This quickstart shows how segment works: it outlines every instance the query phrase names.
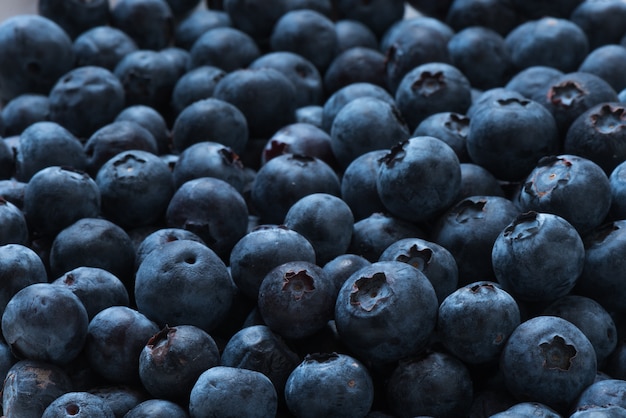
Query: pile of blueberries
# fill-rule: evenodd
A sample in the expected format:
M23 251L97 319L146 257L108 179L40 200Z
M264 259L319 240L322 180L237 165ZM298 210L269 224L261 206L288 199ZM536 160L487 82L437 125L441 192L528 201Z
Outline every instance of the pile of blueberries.
M2 414L8 418L401 417L626 417L626 1L612 0L38 0L38 15L17 15L0 23L0 363Z

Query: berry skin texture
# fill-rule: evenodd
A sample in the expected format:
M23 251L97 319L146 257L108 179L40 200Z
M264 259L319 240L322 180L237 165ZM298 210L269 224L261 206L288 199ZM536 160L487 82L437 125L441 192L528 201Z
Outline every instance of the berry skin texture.
M378 364L389 363L418 352L426 346L435 326L438 302L434 289L426 277L417 269L405 263L397 261L386 261L374 263L357 271L347 279L341 288L337 297L335 309L335 321L340 339L360 358Z
M365 417L369 411L373 402L374 394L373 383L368 371L360 361L346 354L328 353L324 354L310 354L295 368L288 378L285 389L285 399L289 410L295 415L303 418L326 417Z
M575 326L562 318L551 316L538 316L521 323L511 335L504 348L500 361L500 367L503 372L505 383L510 392L521 401L531 400L544 403L558 411L562 411L570 406L585 388L589 386L595 379L597 368L596 356L593 347L585 335Z
M575 155L564 154L556 156L547 156L540 159L535 167L528 175L517 198L517 204L522 212L533 211L544 213L551 213L562 217L583 234L602 224L610 209L611 203L610 182L606 174L599 165L588 159Z
M332 317L335 299L335 285L322 269L322 268L312 263L297 261L292 261L278 266L270 271L263 280L259 288L258 303L259 311L265 323L275 332L286 338L297 339L311 336L322 329Z
M206 370L219 364L219 353L217 345L211 336L199 328L191 325L182 325L174 327L166 326L149 340L139 356L139 372L142 383L152 396L159 399L178 400L185 400L200 374Z
M473 385L469 371L465 364L452 355L436 352L427 352L420 355L401 360L396 367L390 377L387 389L387 399L393 412L399 417L406 418L418 416L428 416L448 418L461 416L470 409L473 393Z
M568 294L574 287L583 270L585 255L585 251L582 239L573 226L557 215L533 212L522 213L501 232L494 242L492 253L492 264L497 279L503 288L519 299L531 302L544 302L553 301Z
M230 277L227 268L215 252L203 244L188 240L178 240L166 244L161 251L154 251L145 258L137 270L135 282L135 297L139 311L162 326L193 325L210 332L223 320L234 298L235 286Z
M509 336L520 323L520 312L517 303L513 297L493 282L477 282L458 289L447 297L439 307L437 327L437 333L443 344L449 351L467 364L479 364L497 360Z
M0 61L4 63L0 71L0 100L6 102L24 93L34 93L47 94L49 90L60 77L72 69L74 58L71 39L59 25L47 18L31 14L14 16L0 24Z
M437 138L425 136L411 138L393 147L383 159L379 170L376 184L379 196L384 206L394 215L402 219L412 222L422 222L430 220L441 211L453 204L460 190L461 180L461 173L459 160L452 148Z
M248 417L253 418L264 418L276 416L277 407L277 393L271 381L264 374L252 370L223 366L215 366L202 373L191 391L189 405L189 411L191 418L215 417L232 418Z
M48 362L52 364L64 365L76 358L83 348L87 337L87 327L89 322L86 310L79 298L73 294L70 290L46 283L36 283L22 289L13 296L6 306L2 318L2 334L5 340L11 347L12 352L21 358Z

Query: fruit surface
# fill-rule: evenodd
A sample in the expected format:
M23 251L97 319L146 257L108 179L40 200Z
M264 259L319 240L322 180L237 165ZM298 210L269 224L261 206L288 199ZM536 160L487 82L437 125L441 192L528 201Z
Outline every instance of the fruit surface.
M0 345L1 416L23 418L49 416L108 415L101 398L117 418L170 417L384 417L623 416L626 369L626 158L625 115L626 2L615 0L0 0L0 17L9 5L32 6L28 13L0 18L0 311L3 315Z

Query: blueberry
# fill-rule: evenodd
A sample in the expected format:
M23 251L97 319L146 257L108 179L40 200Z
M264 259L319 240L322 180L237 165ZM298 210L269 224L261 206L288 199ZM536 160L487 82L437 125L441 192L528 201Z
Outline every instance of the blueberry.
M324 264L323 269L329 278L335 283L336 293L339 291L345 281L354 273L358 270L363 267L369 266L372 263L359 255L345 253L336 257Z
M582 239L574 227L562 217L547 213L539 213L531 211L521 214L504 228L494 242L492 252L492 263L496 278L503 288L519 299L530 302L545 301L553 301L566 295L573 289L584 265L585 251ZM558 247L553 245L558 242Z
M106 162L99 170L95 180L100 191L102 214L108 219L125 228L146 226L162 219L175 190L172 174L164 161L155 155L145 151L136 150L121 152Z
M626 219L626 187L624 187L626 170L626 163L622 162L611 172L609 177L611 193L611 205L610 214L616 219Z
M96 395L102 398L113 411L116 417L117 418L124 417L125 414L134 407L149 399L149 395L147 391L140 386L133 386L121 384L107 384L90 388L88 392Z
M433 287L423 273L413 267L399 261L381 261L360 269L348 278L339 291L335 308L335 321L341 341L362 360L378 364L391 363L407 356L417 353L426 347L435 328L438 303L437 297Z
M381 255L378 261L400 261L411 265L421 271L431 283L437 296L440 305L445 298L456 290L458 286L458 268L455 260L452 254L445 248L435 243L419 238L406 238L398 240L386 248Z
M511 201L499 196L471 196L460 201L437 219L431 234L432 241L442 246L452 253L457 263L459 271L459 287L477 281L487 280L496 281L492 266L491 254L492 246L501 232L520 212Z
M136 150L148 152L156 155L158 152L158 145L154 137L151 132L137 123L126 120L121 120L107 124L99 129L91 135L84 145L84 151L87 156L87 171L91 176L95 178L99 170L107 161L123 151L132 150Z
M71 38L75 38L82 33L94 27L108 24L110 16L109 3L107 0L99 0L87 2L68 2L61 0L43 0L38 2L38 14L53 21L66 31Z
M564 139L568 129L575 120L588 109L597 104L605 102L615 102L619 100L615 91L606 81L594 74L582 72L576 72L565 74L549 83L542 89L537 89L532 99L545 106L554 116L561 138Z
M374 392L374 385L368 369L357 359L345 354L329 353L310 354L293 370L287 381L285 389L285 397L289 411L299 417L342 416L365 417L373 404Z
M553 67L565 72L575 71L583 61L589 50L589 44L588 39L584 31L574 23L564 18L547 16L527 21L517 26L506 35L505 43L510 52L513 65L519 70L535 65L541 65Z
M170 242L178 240L192 240L202 243L202 239L192 232L183 229L175 228L160 228L155 231L148 234L139 244L136 250L135 266L137 269L147 255L156 250L161 250L163 246Z
M89 322L87 338L85 348L91 368L109 382L114 383L135 384L139 382L139 359L141 351L151 337L159 331L159 327L140 312L129 307L121 306L115 306L104 309L100 312Z
M332 94L326 101L323 106L322 117L322 127L326 132L330 133L333 122L337 115L346 104L355 99L361 97L373 97L384 101L391 105L395 103L393 97L383 87L367 82L355 82L341 88Z
M585 388L593 383L597 368L595 351L586 336L574 325L562 318L551 316L537 316L522 323L513 331L503 350L500 362L500 369L504 371L504 380L509 391L521 401L535 401L543 403L558 411L562 411L572 404Z
M335 56L338 42L334 24L329 18L314 10L308 9L290 10L280 17L273 28L270 38L270 46L273 51L289 51L299 54L314 64L321 73L325 71Z
M442 141L434 137L424 136L411 138L394 146L382 160L376 183L379 196L384 206L395 216L413 222L422 222L430 220L454 203L460 190L461 177L460 164L458 158L452 149Z
M449 354L437 352L427 352L422 355L412 357L400 361L391 374L386 391L386 397L392 411L399 417L429 416L438 417L452 417L463 416L469 409L472 401L473 385L470 374L466 366L455 357ZM432 388L438 388L434 392Z
M521 19L514 5L514 1L482 0L456 0L451 3L449 8L445 17L445 22L451 27L459 33L468 28L485 28L493 31L503 36L507 34L517 26Z
M148 340L139 357L139 374L143 385L155 398L186 402L187 397L200 374L206 370L219 364L220 356L218 348L212 337L200 328L190 325L181 325L172 327L166 326Z
M465 28L454 35L447 45L451 63L460 70L468 79L473 87L481 89L487 89L504 85L508 79L512 70L511 58L503 37L493 29L479 26Z
M210 177L202 177L188 181L178 188L170 201L166 211L166 222L168 227L186 229L198 235L206 245L225 260L236 243L247 231L248 221L248 209L244 200L237 190L224 181Z
M171 9L167 1L163 0L120 0L111 8L111 24L129 35L136 43L140 49L145 49L158 50L164 48L172 41L174 32L174 17Z
M559 418L562 416L551 408L541 403L535 402L522 402L514 405L502 412L492 415L492 418L521 418L531 416L541 418Z
M337 54L351 48L359 46L374 49L378 48L378 39L368 26L356 20L348 19L342 19L335 22L335 29L337 37Z
M190 417L195 418L217 416L225 418L236 418L244 416L252 418L263 418L275 416L277 409L277 393L272 383L264 374L252 370L223 366L215 366L202 373L195 384L190 395L189 407Z
M602 168L609 176L617 165L626 160L626 137L623 136L621 127L626 123L624 113L626 109L621 103L609 102L604 102L590 108L575 119L568 129L563 147L563 153L571 154L591 160Z
M286 154L295 154L308 156L318 158L332 167L337 167L337 162L331 146L332 139L329 134L320 128L309 123L295 123L286 126L280 129L267 141L266 145L261 154L261 163L264 164L271 159L279 155Z
M266 274L261 283L258 296L258 308L264 323L273 331L286 338L295 339L307 337L322 329L332 317L335 301L335 284L320 267L312 263L301 261L293 261L279 265Z
M388 87L391 92L395 92L398 86L406 74L417 66L431 62L450 62L450 56L447 48L448 40L438 29L427 25L413 25L405 27L406 29L399 31L385 51L386 56L386 60L385 64Z
M607 360L602 369L606 376L616 379L625 380L626 374L626 341L623 337L619 339L617 346L614 351L610 354ZM618 330L619 333L621 331L621 327Z
M543 91L546 91L548 85L555 81L565 73L553 67L544 66L538 65L540 66L530 66L518 72L511 77L505 85L505 88L511 90L521 93L524 97L532 99L541 95Z
M0 224L2 225L2 229L0 232L0 245L13 244L28 245L30 241L29 231L26 219L22 211L15 205L0 195Z
M43 361L60 365L66 364L76 358L83 349L87 335L88 316L84 306L78 297L69 290L46 283L34 283L20 290L10 299L5 308L2 317L2 334L4 338L11 347L11 351L19 358Z
M303 56L293 52L285 51L278 51L276 52L266 53L255 60L250 64L249 68L253 69L260 68L272 68L282 73L293 83L296 90L296 105L298 108L311 105L322 105L324 97L324 89L322 77L319 71L313 62Z
M227 147L231 147L238 154L245 150L248 139L250 126L244 113L234 105L225 101L215 98L209 98L194 102L182 110L175 120L172 130L172 148L179 153L196 143L208 141L219 143Z
M315 250L309 241L303 236L295 231L283 226L264 225L257 228L246 234L236 243L231 252L229 262L232 277L239 290L251 300L257 301L259 288L266 274L279 265L292 261L302 261L315 263Z
M592 344L596 353L598 366L603 366L607 357L616 349L618 339L616 326L612 318L602 305L590 298L583 296L568 294L550 304L542 313L544 315L558 316L567 320L578 327L588 338Z
M252 184L251 195L251 201L254 208L258 212L265 223L277 223L282 222L290 207L301 198L312 193L326 193L336 196L340 196L340 183L337 175L328 164L314 157L310 157L293 154L283 154L267 162L257 173Z
M44 283L48 281L47 274L44 264L35 251L24 245L18 244L7 244L0 246L0 281L3 283L0 294L0 314L2 314L7 304L15 293L28 286L35 283Z
M354 218L348 205L340 198L329 194L321 193L315 193L306 196L294 203L286 214L284 222L285 226L298 232L311 242L316 252L316 263L321 265L346 252L351 241Z
M585 33L589 40L590 47L594 49L600 46L610 44L618 44L626 32L620 22L626 15L626 5L619 2L613 2L583 1L573 10L570 16L570 20L581 28Z
M160 325L194 325L210 333L224 319L233 300L236 289L225 265L211 249L199 242L188 240L177 240L164 245L160 251L154 251L147 255L139 266L135 278L135 297L138 310Z
M52 242L49 256L51 272L54 277L58 277L78 267L95 267L104 269L118 277L130 291L134 270L134 260L135 254L133 244L129 236L122 228L110 221L104 219L85 217L73 223L58 233Z
M174 38L174 42L176 46L189 50L193 44L202 34L211 29L219 27L228 27L233 25L228 14L224 11L199 9L189 14L178 22L175 27Z
M601 381L596 381L585 389L579 396L574 405L575 410L596 405L614 405L619 407L626 408L626 403L623 398L626 394L626 384L624 380L618 379L613 379L609 378Z
M373 97L362 97L351 101L343 107L334 119L331 129L331 146L334 154L341 165L346 167L356 158L370 151L389 148L398 143L407 140L410 136L407 126L398 109L393 105Z
M574 155L546 156L539 160L536 166L529 174L525 181L518 197L518 205L523 212L531 210L559 215L570 223L582 234L602 224L610 209L611 203L610 181L600 166L588 159Z
M163 399L149 399L135 406L124 415L124 418L188 418L189 416L186 410L182 408L179 404Z
M329 96L341 89L355 83L369 83L387 89L387 80L385 66L386 56L375 49L357 46L346 50L336 55L324 73L324 85L326 93Z
M6 201L10 202L23 211L24 196L27 183L21 182L14 179L6 179L4 180L0 180L0 194Z
M69 289L80 299L87 312L89 320L102 310L112 306L129 306L129 295L122 281L110 272L100 268L81 266L67 272L52 282L52 284Z
M460 70L449 64L438 62L431 62L415 67L404 76L395 93L395 98L397 105L408 124L411 131L415 130L421 121L432 114L448 111L465 114L471 103L471 96L470 83Z
M245 117L247 121L250 137L261 138L267 138L285 125L295 122L296 98L295 88L288 78L278 71L270 68L262 68L260 69L242 69L231 72L221 79L216 86L213 97L230 103L238 108Z
M406 36L405 33L410 33L414 27L425 27L433 30L436 32L448 42L450 41L454 34L454 30L442 20L435 18L431 15L417 15L396 21L384 34L381 39L379 47L381 51L387 51L390 46L398 39ZM445 1L440 3L442 4L449 0L443 0Z
M459 200L473 196L477 196L481 195L486 196L495 196L504 197L505 195L504 190L499 181L487 170L483 167L479 165L471 163L460 163L461 173L461 190L458 197Z
M229 339L221 354L220 365L252 370L262 373L270 379L276 389L278 397L283 399L285 384L290 374L301 361L297 354L291 349L281 337L265 325L252 325L241 329Z
M406 2L418 11L422 12L426 16L433 16L428 18L435 20L437 19L444 20L453 0L444 0L434 3L433 3L428 0L410 0Z
M63 369L47 362L31 360L21 360L14 364L6 374L2 394L2 408L5 416L17 416L25 418L40 418L47 407L60 396L72 390L72 384L70 379Z
M54 400L51 404L47 406L42 415L42 418L64 418L68 417L87 418L115 418L114 413L104 400L98 396L87 392L68 392Z
M5 137L16 135L20 135L24 130L34 123L47 120L49 117L49 100L48 96L41 94L32 94L26 93L16 97L7 103L3 108L0 114L2 120L3 130L0 130Z
M226 72L230 72L239 69L245 68L262 54L253 38L241 30L229 27L219 27L208 30L195 41L190 49L190 69L208 65L219 68Z
M382 163L382 158L389 152L385 149L381 149L368 152L354 159L346 168L343 173L341 180L341 197L349 206L356 220L361 220L375 213L387 211L379 196L376 186L376 182L379 168Z
M626 246L626 221L619 220L601 225L584 236L585 256L583 271L576 285L573 293L591 298L599 302L608 312L622 312L624 308L622 301L624 291L622 258L617 256Z
M184 17L190 13L195 8L200 4L200 0L166 0L171 9L173 14L175 18L180 18Z
M556 123L553 117L547 109L533 100L512 98L496 100L489 105L485 105L476 111L471 118L467 140L467 150L471 160L492 172L496 178L509 181L519 181L528 175L541 157L552 154L557 151L559 144L559 137Z
M483 91L479 91L472 95L472 103L466 112L466 116L471 119L480 110L490 106L498 105L498 101L516 101L514 100L523 101L527 99L519 92L503 87L497 87Z
M27 182L40 170L52 166L63 166L72 167L78 170L84 170L87 165L87 159L80 141L69 131L58 123L42 121L33 123L21 133L19 142L19 151L15 159L16 171L16 178L21 181Z
M230 148L218 143L206 141L193 144L184 150L180 155L172 173L175 188L179 188L187 181L202 177L212 177L220 179L228 183L242 194L248 181L248 176L238 155Z
M24 93L32 93L47 94L60 77L72 69L74 64L74 58L71 39L63 29L50 19L35 15L19 15L8 19L0 24L0 61L5 63L0 70L0 98L4 103Z
M150 132L153 136L157 144L157 151L159 155L168 154L171 150L171 134L165 119L158 111L151 107L143 105L134 105L125 108L116 116L115 121L129 121L137 123Z
M124 56L139 49L131 37L121 30L110 26L97 26L82 33L75 39L72 47L75 57L75 63L77 67L84 66L98 66L113 71Z
M439 307L437 327L437 334L444 346L453 354L466 363L475 364L487 363L498 360L501 352L508 338L521 321L519 308L514 298L494 282L483 281L470 284L456 290L444 299Z
M258 43L268 43L273 29L276 23L283 14L287 12L288 8L288 0L216 0L219 2L223 3L223 8L228 14L232 22L233 26L243 31L254 38ZM209 0L213 4L215 0Z
M357 0L339 0L336 4L340 17L360 21L366 25L379 37L396 22L402 19L404 12L404 2L397 0L385 1L387 0L377 0L365 2Z
M626 64L626 48L621 45L605 45L595 49L589 53L578 69L578 71L591 73L597 75L602 78L610 84L617 93L626 87L626 78L616 69Z
M312 105L308 106L300 107L296 109L296 123L305 123L310 124L322 129L322 117L323 107L318 105Z
M422 120L413 132L412 136L432 136L443 141L453 149L461 163L466 163L470 161L467 150L466 142L469 131L470 119L464 115L453 112L441 112L429 116Z
M53 237L57 233L81 218L98 216L100 212L100 205L101 199L99 190L94 180L84 172L68 167L51 166L38 171L28 182L25 190L23 210L27 220L30 232L41 237L48 236Z
M154 108L160 112L166 113L170 105L172 92L178 79L177 69L173 65L172 61L168 59L167 55L151 50L139 49L125 55L114 68L113 72L119 79L125 91L126 105L143 104ZM162 2L165 0L157 0Z
M615 405L603 405L601 406L592 406L579 408L570 415L571 418L600 417L613 417L617 418L626 417L626 409Z
M223 70L214 66L205 65L207 66L200 66L189 71L179 78L174 87L172 94L172 110L177 115L181 113L186 107L197 101L210 98L213 94L216 85L227 73Z
M405 238L426 238L426 233L415 224L398 218L382 212L376 212L358 221L354 224L351 243L347 251L363 257L371 262L377 262L385 249L398 240Z

